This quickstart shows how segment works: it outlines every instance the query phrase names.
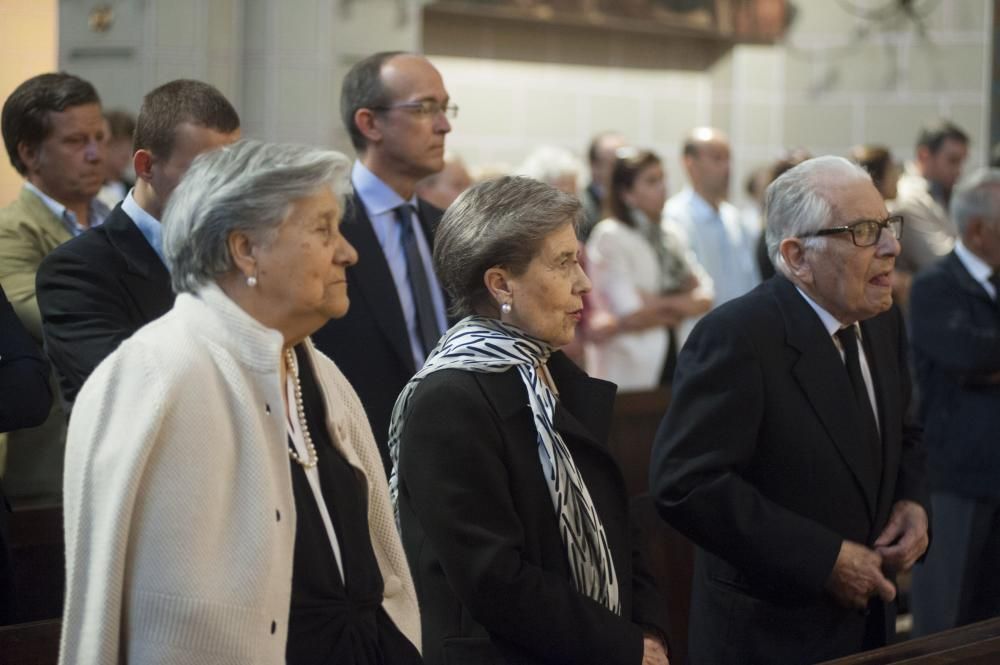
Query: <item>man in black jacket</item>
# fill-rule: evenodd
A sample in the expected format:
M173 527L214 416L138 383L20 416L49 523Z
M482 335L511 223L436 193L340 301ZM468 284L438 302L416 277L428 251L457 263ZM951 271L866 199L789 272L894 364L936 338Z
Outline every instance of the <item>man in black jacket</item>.
M692 663L813 663L887 644L894 631L894 574L909 569L928 547L928 494L919 428L907 419L910 390L904 326L898 309L892 307L891 278L903 223L889 216L867 173L838 156L805 161L780 177L767 190L768 247L779 274L747 294L716 309L696 327L679 357L672 403L654 444L649 483L662 517L698 544L692 599L689 650Z
M173 305L174 297L162 249L160 219L171 194L197 154L235 141L240 135L239 116L222 94L209 84L191 80L177 80L162 85L145 96L137 121L133 162L137 178L135 186L102 225L63 244L45 258L35 278L46 351L56 370L63 399L70 406L81 386L97 365L140 327L164 314Z
M49 385L49 367L30 335L21 323L0 286L0 431L5 432L40 425L47 418L52 402L52 397ZM14 622L14 588L6 526L8 506L0 487L0 625Z
M915 634L924 635L1000 615L1000 582L994 569L1000 553L1000 398L1000 227L1000 170L981 170L953 195L949 212L960 233L954 251L916 277L911 291L910 316L915 364L921 390L921 411L929 460L935 545L924 563L914 570L912 597Z
M447 325L445 297L435 276L431 261L434 228L443 213L415 196L417 181L443 169L445 136L452 129L448 121L457 114L436 68L422 56L397 52L377 53L357 63L345 76L341 94L341 115L359 157L350 175L355 193L340 230L358 252L359 262L347 271L350 308L345 317L331 321L312 336L317 347L335 361L357 392L365 408L388 473L390 469L387 446L389 419L396 399L406 382L417 371Z

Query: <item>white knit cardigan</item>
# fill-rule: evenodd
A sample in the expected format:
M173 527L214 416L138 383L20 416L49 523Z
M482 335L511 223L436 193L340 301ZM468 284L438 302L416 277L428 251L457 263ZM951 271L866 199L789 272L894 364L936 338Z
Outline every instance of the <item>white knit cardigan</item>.
M80 391L71 418L67 443L64 488L67 591L63 618L60 662L69 665L130 663L277 665L285 662L296 519L280 375L282 336L251 318L214 284L194 294L180 294L172 311L137 332L99 365ZM402 633L420 648L420 622L414 586L394 522L381 460L359 398L336 366L306 342L326 404L328 429L335 446L367 480L368 518L373 548L385 583L383 607Z

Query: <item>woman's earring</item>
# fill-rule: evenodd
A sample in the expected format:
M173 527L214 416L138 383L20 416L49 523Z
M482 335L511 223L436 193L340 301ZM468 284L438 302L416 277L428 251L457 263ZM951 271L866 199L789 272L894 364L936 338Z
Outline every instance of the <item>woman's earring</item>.
M257 283L257 279L255 275L251 275L246 277L246 285L251 288L256 287Z
M503 302L500 307L501 313L503 315L508 315L511 313L512 307L509 302Z

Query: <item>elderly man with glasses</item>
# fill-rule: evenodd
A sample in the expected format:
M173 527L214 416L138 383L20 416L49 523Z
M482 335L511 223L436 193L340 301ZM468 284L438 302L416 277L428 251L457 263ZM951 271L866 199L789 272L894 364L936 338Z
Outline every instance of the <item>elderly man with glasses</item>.
M395 399L448 327L445 296L432 269L433 234L443 212L415 196L417 181L444 168L445 140L458 109L450 100L439 71L424 57L402 52L381 52L363 59L352 67L343 80L340 103L342 120L358 155L351 174L354 195L343 220L342 232L359 254L359 263L347 272L350 309L344 318L332 320L312 336L316 347L333 358L361 397L388 474L389 466L387 442L390 416Z
M910 389L905 332L899 309L892 306L891 280L904 220L889 215L867 172L840 157L822 157L803 162L777 179L766 191L767 245L778 274L752 291L713 311L698 325L679 356L672 403L654 445L650 483L661 516L699 545L691 611L691 663L813 663L884 645L894 636L896 574L912 567L928 548L928 493L920 429L907 418Z

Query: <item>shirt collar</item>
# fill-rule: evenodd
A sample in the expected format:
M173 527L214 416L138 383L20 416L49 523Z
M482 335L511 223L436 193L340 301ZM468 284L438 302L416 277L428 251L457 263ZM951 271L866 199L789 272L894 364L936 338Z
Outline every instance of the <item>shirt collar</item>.
M825 329L831 337L838 331L845 326L835 317L817 303L796 284L796 289L818 316Z
M130 190L121 205L124 213L130 218L165 265L167 265L163 251L162 232L162 226L160 222L141 207L135 200L133 196L133 190Z
M366 167L361 161L357 160L353 165L351 179L356 193L361 199L370 217L381 215L391 211L400 206L408 203L416 209L417 203L417 198L415 194L408 200L404 199L388 185Z
M993 274L993 269L985 262L965 246L962 240L958 239L955 246L955 253L963 265L974 279L981 284L987 283L989 278Z
M38 197L47 208L61 221L74 236L78 235L87 229L99 226L105 219L110 212L109 208L102 203L95 197L89 202L90 222L90 227L85 227L81 225L72 211L68 210L66 206L49 196L29 181L25 181L24 187Z

